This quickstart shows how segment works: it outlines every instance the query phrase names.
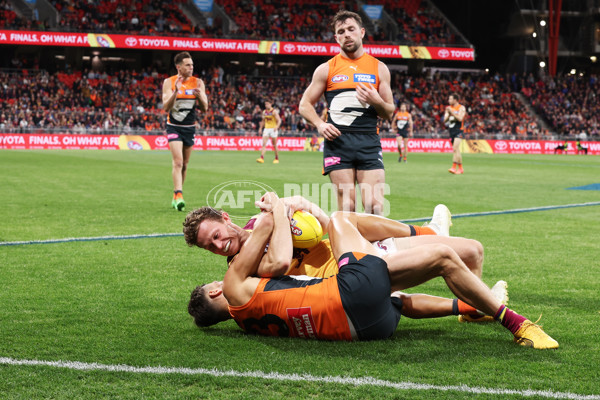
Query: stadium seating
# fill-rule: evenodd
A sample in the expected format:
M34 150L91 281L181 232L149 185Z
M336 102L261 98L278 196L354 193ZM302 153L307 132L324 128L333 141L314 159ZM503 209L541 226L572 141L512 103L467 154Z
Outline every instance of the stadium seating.
M392 71L392 87L396 103L409 102L413 114L415 137L438 137L447 135L441 120L451 92L459 93L468 113L464 130L474 138L547 138L548 130L543 128L548 123L549 130L573 139L584 133L584 139L600 138L599 123L600 108L595 100L598 92L598 81L596 77L567 76L540 80L481 73L438 72L429 76L415 76ZM168 76L147 68L141 71L121 70L110 73L85 71L63 71L52 74L38 70L24 70L17 72L0 72L0 85L5 88L0 99L0 129L4 132L30 132L36 129L96 133L134 132L159 134L163 132L165 116L161 106L162 82ZM299 100L310 79L310 72L295 68L251 71L238 67L225 73L225 79L220 79L216 67L205 69L204 79L210 104L209 111L200 114L199 133L215 135L231 134L251 136L257 134L261 108L266 98L273 100L283 119L282 135L305 135L312 130L298 113ZM380 128L383 136L392 136L389 121L382 121ZM319 114L326 104L321 100L316 106Z

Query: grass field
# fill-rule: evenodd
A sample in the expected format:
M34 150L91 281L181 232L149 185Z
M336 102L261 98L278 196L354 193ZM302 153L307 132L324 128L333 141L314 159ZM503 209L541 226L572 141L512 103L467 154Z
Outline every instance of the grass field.
M337 343L249 336L240 331L232 321L202 330L195 327L185 308L194 285L222 278L225 270L224 259L186 245L181 235L149 237L153 234L179 234L185 214L170 209L170 156L167 152L83 151L4 151L0 152L0 357L0 398L125 398L234 398L238 399L325 398L362 399L402 398L435 399L600 398L600 190L566 190L573 187L600 183L600 158L588 156L465 155L465 176L448 175L450 154L410 154L408 164L397 164L395 154L384 154L391 219L426 219L437 203L446 203L455 216L451 234L479 239L487 249L483 280L490 285L502 278L509 283L510 307L534 320L543 313L540 323L561 345L557 351L540 351L514 346L510 333L498 324L485 325L459 324L454 317L434 320L402 320L393 339L377 342ZM320 175L321 153L284 153L280 164L256 163L256 152L198 152L193 154L184 193L189 209L204 205L210 190L225 181L253 180L281 192L291 184L326 184L328 179ZM439 278L411 291L451 297L443 281ZM236 215L249 216L255 213L249 201ZM578 205L592 203L584 206L535 210L547 206ZM527 212L486 213L533 208Z

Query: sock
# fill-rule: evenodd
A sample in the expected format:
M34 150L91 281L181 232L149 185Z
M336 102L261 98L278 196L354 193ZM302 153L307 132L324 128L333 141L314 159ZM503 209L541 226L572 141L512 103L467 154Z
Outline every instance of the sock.
M261 155L260 158L263 159L264 159L264 155Z
M455 162L453 162L452 168L456 169L457 165L457 163Z
M495 314L494 319L498 320L502 325L508 329L514 334L518 331L522 324L526 319L526 318L514 312L504 305L502 305Z
M481 315L478 310L459 299L455 298L454 300L453 298L452 313L454 315L469 315L477 317L480 317Z
M182 191L180 190L174 190L174 197L177 197L178 194L182 195Z
M437 235L436 232L432 229L428 227L421 227L412 225L408 225L410 229L410 236L431 235Z
M458 163L457 165L459 169L462 169L462 163Z
M275 160L278 160L278 155L276 155L275 158Z

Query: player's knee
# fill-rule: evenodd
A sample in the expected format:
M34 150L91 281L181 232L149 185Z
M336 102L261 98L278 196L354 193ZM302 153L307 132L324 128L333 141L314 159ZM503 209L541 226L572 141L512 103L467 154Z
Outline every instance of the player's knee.
M439 274L443 276L450 275L456 271L461 268L465 268L463 264L459 263L460 259L457 254L450 246L441 243L432 245L431 249L431 253L435 259L435 264L439 269Z

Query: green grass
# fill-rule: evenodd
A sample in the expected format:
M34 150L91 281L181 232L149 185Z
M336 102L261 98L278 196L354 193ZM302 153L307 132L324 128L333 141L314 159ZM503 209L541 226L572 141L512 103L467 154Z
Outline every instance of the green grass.
M556 351L538 351L513 345L510 333L498 325L459 325L454 317L432 320L402 320L393 339L379 342L339 343L247 336L230 321L202 331L194 326L186 310L190 291L199 283L220 279L225 271L224 259L188 246L180 236L172 237L0 246L0 356L17 360L68 361L142 367L202 368L229 371L372 378L391 382L517 390L514 394L477 393L476 398L523 398L522 391L535 390L600 396L597 385L600 380L600 205L523 213L455 218L451 233L480 240L487 250L483 278L490 285L500 278L509 281L510 307L534 320L542 313L541 324L562 346ZM0 242L179 232L185 215L171 209L170 155L166 152L76 151L1 151L0 156ZM443 202L456 214L594 202L600 202L599 191L565 190L570 187L600 183L600 158L589 156L465 155L465 176L449 175L450 154L410 154L408 164L397 164L395 154L384 154L391 219L427 218L436 204ZM270 399L293 398L467 398L475 395L459 391L423 390L323 382L279 380L252 377L88 371L42 366L22 366L0 363L0 398L209 398ZM192 157L184 192L189 210L205 204L208 192L223 181L250 180L271 186L280 193L291 184L328 184L328 178L320 176L321 153L283 153L281 165L270 165L271 152L263 166L255 162L256 152L195 152ZM452 296L441 278L412 291ZM250 201L235 214L248 217L255 212Z

